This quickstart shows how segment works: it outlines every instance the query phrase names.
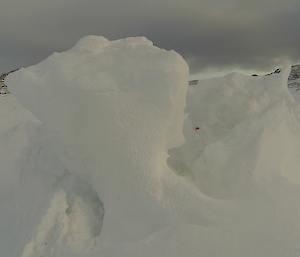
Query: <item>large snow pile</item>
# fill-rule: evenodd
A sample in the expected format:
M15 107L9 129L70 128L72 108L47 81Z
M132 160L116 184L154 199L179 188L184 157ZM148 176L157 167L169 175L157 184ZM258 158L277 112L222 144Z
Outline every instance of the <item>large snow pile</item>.
M1 132L1 157L6 168L1 172L0 222L0 249L6 257L130 256L220 256L224 257L241 256L299 256L300 215L300 169L300 109L288 92L286 81L290 71L289 67L271 77L250 77L234 73L221 78L200 81L188 87L188 67L178 53L159 49L145 38L130 38L111 42L102 37L89 36L80 40L75 47L63 53L56 53L37 65L19 71L9 76L6 81L11 92L30 113L19 106L13 96L6 97L0 105L11 111L0 114L6 126Z

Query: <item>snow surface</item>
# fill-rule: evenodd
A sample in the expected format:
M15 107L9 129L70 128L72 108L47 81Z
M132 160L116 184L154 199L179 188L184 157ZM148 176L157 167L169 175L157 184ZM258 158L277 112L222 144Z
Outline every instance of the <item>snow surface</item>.
M287 84L290 67L284 68L279 74L263 77L251 77L235 73L219 78L204 80L188 87L188 66L177 52L159 49L144 37L109 41L102 37L90 36L82 39L71 49L62 53L55 53L37 65L17 71L7 77L6 82L12 95L0 98L0 155L2 167L0 175L0 242L1 256L14 257L128 256L132 257L189 256L244 256L300 256L299 240L300 236L300 172L300 108L288 91Z

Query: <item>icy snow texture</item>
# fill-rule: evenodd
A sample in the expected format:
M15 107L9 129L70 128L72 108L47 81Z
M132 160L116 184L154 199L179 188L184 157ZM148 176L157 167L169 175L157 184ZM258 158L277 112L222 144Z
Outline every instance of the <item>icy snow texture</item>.
M11 162L17 159L16 153L21 149L19 167L14 170L14 176L2 175L6 182L16 181L17 193L7 193L16 204L2 196L0 202L9 207L7 213L1 208L0 225L7 229L5 223L12 224L10 231L3 238L6 257L20 256L24 257L123 256L133 257L192 256L253 257L300 256L299 240L300 234L300 186L299 160L300 142L299 107L288 92L286 81L290 71L289 67L270 77L249 77L234 73L221 78L199 81L198 85L191 85L186 93L188 78L188 68L180 56L174 52L159 49L145 38L131 38L111 42L101 37L92 37L81 39L73 49L60 54L54 54L35 66L20 70L8 77L7 84L12 93L17 96L22 105L29 110L41 121L42 125L30 115L25 128L19 126L25 121L5 122L14 126L0 132L4 145L8 147L6 136L11 141L19 133L23 140L15 147ZM19 181L15 178L19 171L21 175ZM29 139L23 139L26 130ZM10 238L14 238L16 243L12 244ZM10 156L3 151L4 157Z
M173 186L162 182L162 177L170 174L175 178L166 163L167 151L183 143L182 127L188 76L188 67L182 57L173 51L165 51L153 46L146 38L131 38L110 42L104 38L91 36L81 39L75 47L68 51L60 54L55 54L35 66L22 70L9 81L13 94L20 98L22 105L27 108L42 122L54 150L68 173L75 173L88 182L97 193L105 208L105 221L102 228L100 244L118 243L139 239L164 226L168 217L165 207L170 208L169 204L158 204L162 198L167 200L172 197L164 193L163 188Z
M192 176L201 191L208 195L219 198L226 198L245 190L245 186L240 179L246 179L245 183L249 182L246 176L255 172L259 167L259 160L264 152L268 152L270 156L262 159L268 163L268 169L278 166L282 169L281 173L292 182L300 183L300 175L297 171L298 160L292 148L296 148L299 143L298 134L299 108L295 103L286 86L286 79L291 68L287 67L281 76L276 74L268 78L260 77L254 78L233 73L221 78L200 81L198 85L190 85L187 97L187 105L186 112L190 114L185 123L184 130L186 142L182 147L170 151L169 163L178 172L185 176ZM283 154L290 149L291 153L285 158L293 158L290 167L285 167L291 162L283 159ZM264 170L257 176L263 176L268 171ZM279 156L275 157L276 151L280 151ZM195 131L196 125L200 129ZM292 139L294 132L296 138ZM242 187L239 191L236 187ZM274 158L271 164L270 160ZM274 171L270 172L274 175Z

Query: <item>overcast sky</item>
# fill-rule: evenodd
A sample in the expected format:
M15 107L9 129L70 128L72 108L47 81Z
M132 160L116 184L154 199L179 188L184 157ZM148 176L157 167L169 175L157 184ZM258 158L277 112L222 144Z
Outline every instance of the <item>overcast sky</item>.
M61 52L73 47L80 38L89 35L100 35L112 40L133 36L145 36L157 46L168 50L173 49L182 55L189 65L191 74L240 70L248 70L260 72L268 72L289 63L293 64L300 63L300 0L133 0L1 0L0 11L0 30L1 34L0 43L0 73L13 69L33 65L41 61L54 52Z

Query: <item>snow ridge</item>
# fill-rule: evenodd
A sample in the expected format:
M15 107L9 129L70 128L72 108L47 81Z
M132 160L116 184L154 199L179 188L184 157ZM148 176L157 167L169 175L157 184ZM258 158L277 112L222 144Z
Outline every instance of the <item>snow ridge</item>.
M300 131L300 107L295 102L286 85L291 67L282 68L276 75L250 77L235 73L219 78L199 81L188 86L188 68L182 57L173 51L166 51L153 46L152 42L144 38L132 38L114 41L109 41L101 37L90 36L82 39L74 48L62 53L56 53L37 65L16 72L8 78L7 83L13 93L39 120L30 115L10 122L0 108L1 119L6 125L0 128L0 146L3 169L1 176L10 186L4 186L1 179L1 205L9 208L0 210L0 228L11 228L0 242L6 257L21 256L25 257L124 256L132 257L195 256L249 257L256 256L278 257L287 256L299 256L300 177L299 173ZM17 109L15 115L24 114L24 109ZM7 147L19 139L21 144ZM10 95L4 102L14 98ZM25 119L30 121L24 126ZM11 168L17 162L17 168Z

